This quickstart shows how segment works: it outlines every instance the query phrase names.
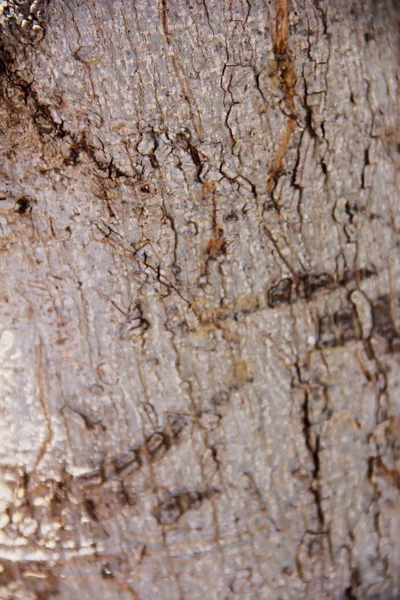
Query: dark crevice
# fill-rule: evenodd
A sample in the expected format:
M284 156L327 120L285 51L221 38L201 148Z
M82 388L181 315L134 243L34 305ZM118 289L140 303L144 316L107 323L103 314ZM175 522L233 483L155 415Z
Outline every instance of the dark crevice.
M367 167L371 164L370 161L369 152L369 148L366 148L364 152L364 163L361 175L361 188L364 189L367 187L366 184L366 171Z
M312 426L309 413L309 407L310 397L308 391L305 391L304 396L304 400L302 408L303 412L303 429L305 437L306 446L310 454L313 465L313 472L312 470L313 482L310 491L314 497L317 511L317 517L320 528L324 527L325 520L322 505L319 479L320 473L320 436L316 434L314 442L311 430Z
M84 507L86 511L86 512L90 519L96 522L100 522L98 516L96 512L96 507L95 503L92 499L86 498L85 497L84 503Z

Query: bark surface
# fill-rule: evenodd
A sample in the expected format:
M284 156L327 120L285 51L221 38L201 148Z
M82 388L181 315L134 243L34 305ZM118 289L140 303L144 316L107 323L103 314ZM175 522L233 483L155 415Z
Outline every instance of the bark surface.
M399 3L380 0L54 0L0 1L0 388L0 600L109 600L398 599L400 595L400 440L399 79Z

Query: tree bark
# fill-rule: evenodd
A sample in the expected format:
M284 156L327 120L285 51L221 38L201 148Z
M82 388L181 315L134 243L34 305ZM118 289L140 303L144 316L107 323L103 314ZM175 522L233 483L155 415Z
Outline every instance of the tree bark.
M0 600L179 599L395 599L400 597L400 287L398 178L399 174L399 10L395 0L82 0L24 1L0 1L0 251L0 381Z

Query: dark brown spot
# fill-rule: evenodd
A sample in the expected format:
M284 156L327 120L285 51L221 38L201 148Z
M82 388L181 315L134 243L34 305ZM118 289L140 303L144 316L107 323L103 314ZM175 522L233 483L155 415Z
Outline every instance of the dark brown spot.
M210 259L214 259L218 258L218 256L225 253L226 249L226 241L223 235L223 230L219 229L217 232L217 236L210 240L207 245L207 253Z
M391 342L397 335L396 329L393 322L391 311L391 304L388 296L381 296L372 304L373 328L373 332L377 335Z
M233 212L231 212L224 216L224 221L229 222L238 221L239 217L238 217L237 213Z
M102 578L106 579L110 579L114 578L114 575L111 568L110 564L108 562L103 564L101 570L101 574Z
M358 330L358 326L356 316L353 307L343 309L335 313L334 319L338 333L339 342L343 344L352 340L359 338L360 334Z
M310 299L315 293L324 289L329 289L334 282L334 278L331 274L324 272L325 273L311 274L306 274L301 277L301 283L299 287L299 292L303 293L306 299Z
M268 304L271 308L274 308L283 305L292 303L292 280L289 278L284 278L279 283L269 289L267 298Z
M14 211L19 214L21 215L25 214L31 210L31 201L28 197L24 196L19 198L18 198L15 204Z
M88 516L94 521L98 523L99 519L96 513L96 507L95 503L92 499L88 498L85 498L84 503L84 507Z

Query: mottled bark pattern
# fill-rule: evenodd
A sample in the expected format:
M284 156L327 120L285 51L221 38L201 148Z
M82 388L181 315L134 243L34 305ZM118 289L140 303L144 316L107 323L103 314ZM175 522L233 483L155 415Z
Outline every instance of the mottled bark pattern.
M400 388L399 132L398 114L399 14L395 0L82 0L22 1L0 1L0 326L0 600L214 599L218 600L393 599L400 598Z

